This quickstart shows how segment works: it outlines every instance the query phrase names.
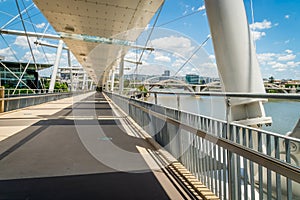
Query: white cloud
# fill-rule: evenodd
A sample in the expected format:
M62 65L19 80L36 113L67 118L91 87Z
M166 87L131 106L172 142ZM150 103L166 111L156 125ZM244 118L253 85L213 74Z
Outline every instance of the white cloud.
M277 68L279 69L275 69L275 71L280 72L288 70L285 68Z
M296 67L300 66L300 62L299 62L289 61L291 62L287 62L287 65L291 67Z
M205 10L205 5L200 6L197 10L197 11L201 11Z
M272 66L273 69L282 68L286 68L286 65L281 63L277 63Z
M285 52L289 54L293 53L293 51L289 49L285 50Z
M8 47L6 48L0 49L0 56L4 56L4 60L10 61L14 61L16 60L14 56L15 53L16 55L16 52Z
M263 53L261 54L257 54L258 61L262 64L265 64L270 61L273 61L276 55L275 53Z
M268 63L266 64L271 66L276 65L277 62L275 61L270 61L272 62L266 62Z
M192 41L189 39L185 37L179 36L174 36L172 35L168 37L163 37L156 39L152 40L151 43L153 45L154 49L161 49L174 53L176 53L185 57L188 58L188 56L192 53L195 48L196 47L192 46Z
M270 29L272 27L272 23L270 21L264 20L261 22L255 22L255 23L250 25L250 28L253 30L259 30Z
M291 49L287 49L282 53L270 53L258 54L258 59L263 71L265 72L265 77L269 77L271 73L274 73L273 76L284 78L285 77L292 78L296 76L296 71L297 73L296 67L300 67L300 62L296 60L296 56Z
M278 57L278 61L290 61L295 59L296 57L297 56L293 54L289 54L287 55L283 55Z
M285 19L289 19L290 17L290 15L285 15Z
M171 62L171 58L166 56L160 56L153 58L157 61L166 62Z
M148 30L150 28L150 24L147 24L146 28L145 26L145 30Z
M42 23L40 24L36 24L36 27L41 29L45 27L46 23Z
M269 29L272 28L272 22L265 20L261 21L263 22L256 22L252 24L249 25L250 29L251 29L251 33L254 40L255 41L259 40L263 37L267 35L266 34L263 30Z
M212 62L208 63L204 63L199 65L202 67L215 68L218 66L214 63L210 63Z
M32 50L34 56L37 63L45 63L45 57L44 53L35 49L33 49L33 52ZM21 59L22 62L28 62L28 60L32 60L32 55L30 51L27 51Z
M178 58L175 60L176 61L172 63L172 67L177 68L182 66L185 62L185 60Z
M16 45L22 48L27 48L29 47L28 44L27 38L24 36L17 36L15 41L14 44L15 45ZM36 44L33 43L37 40L35 37L29 37L30 44L31 44L32 46Z
M260 40L262 37L266 36L266 33L264 32L255 31L251 31L252 36L254 41Z
M216 57L215 59L215 55L209 55L209 59L210 59L215 61Z

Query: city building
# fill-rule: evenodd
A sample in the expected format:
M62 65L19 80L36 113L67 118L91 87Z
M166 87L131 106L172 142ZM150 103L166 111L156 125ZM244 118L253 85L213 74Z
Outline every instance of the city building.
M162 76L166 76L169 77L170 75L170 70L165 70L163 74L162 75Z
M186 78L185 76L186 80L186 82L189 84L199 84L200 82L200 76L195 74L186 74Z
M40 70L48 68L52 66L51 64L37 64L29 63L31 64L25 63L15 62L5 61L1 61L0 70L0 80L1 86L3 86L6 88L15 88L19 81L20 80L16 77L21 77L22 75L22 81L31 88L34 89L40 89L40 82L39 80L40 78L37 70ZM20 81L18 88L25 88L26 86L21 82ZM24 70L26 68L27 64L29 65L24 73ZM37 69L36 71L36 67L37 65Z

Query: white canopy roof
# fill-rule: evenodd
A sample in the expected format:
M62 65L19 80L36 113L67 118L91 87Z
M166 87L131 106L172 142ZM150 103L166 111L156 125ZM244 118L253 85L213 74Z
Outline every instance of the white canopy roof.
M50 0L33 0L45 16L56 31L61 33L64 41L78 60L86 70L92 79L96 82L100 81L107 75L110 68L118 65L121 55L124 55L131 47L127 45L124 45L137 39L143 29L149 22L163 2L163 0ZM100 41L111 41L108 39L119 39L110 43ZM128 31L134 29L136 31ZM73 39L79 37L81 39ZM69 36L64 38L64 35Z

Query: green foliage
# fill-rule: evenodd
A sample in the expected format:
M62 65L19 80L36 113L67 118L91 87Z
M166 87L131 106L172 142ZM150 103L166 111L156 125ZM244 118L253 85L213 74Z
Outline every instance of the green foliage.
M142 85L137 88L142 92L148 92L148 91L144 85Z
M266 92L269 93L278 93L278 91L271 89L270 89Z
M127 88L129 87L130 83L130 81L128 80L124 80L124 87Z
M66 91L68 90L68 86L67 83L62 83L56 82L54 88L55 89L60 89Z

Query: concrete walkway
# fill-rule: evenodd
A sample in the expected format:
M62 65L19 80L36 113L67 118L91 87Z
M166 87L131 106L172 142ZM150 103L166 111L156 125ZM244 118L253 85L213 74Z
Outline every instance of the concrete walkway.
M152 199L184 199L150 155L154 148L143 139L128 132L128 126L125 130L121 122L122 117L115 115L110 106L102 94L87 94L30 107L20 110L0 115L0 199Z

